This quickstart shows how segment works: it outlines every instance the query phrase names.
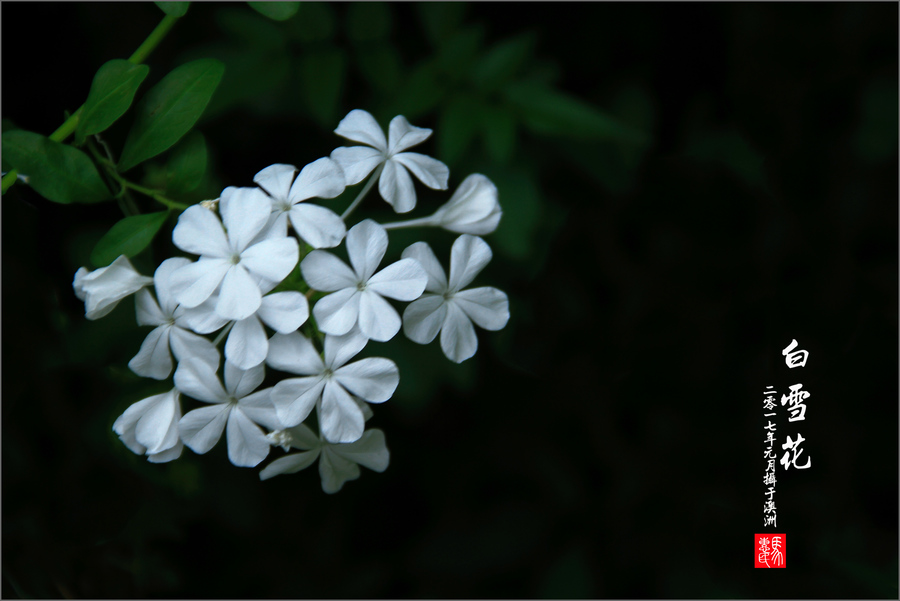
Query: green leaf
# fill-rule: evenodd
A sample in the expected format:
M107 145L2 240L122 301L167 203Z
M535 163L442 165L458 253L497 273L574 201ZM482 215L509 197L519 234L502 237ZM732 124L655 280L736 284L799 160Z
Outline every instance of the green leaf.
M167 15L178 18L183 16L187 13L190 3L190 2L183 1L181 2L155 2L156 5Z
M168 149L187 133L200 117L210 100L224 73L224 65L216 59L199 59L176 68L148 92L138 107L136 121L128 135L119 163L119 170L124 172L145 160L153 157Z
M326 2L304 2L300 4L299 17L291 20L288 29L289 33L297 40L304 43L310 43L328 40L334 36L336 28L336 19L333 8Z
M503 87L532 55L536 39L534 33L528 32L509 39L494 46L479 59L472 72L472 81L478 87L484 90L495 90Z
M500 163L507 163L511 158L514 152L516 136L516 121L512 113L507 108L492 106L483 106L482 131L486 148L491 160Z
M538 233L549 239L546 218L539 188L532 171L521 167L507 169L497 168L486 170L488 175L498 188L499 201L503 209L503 216L497 230L493 235L493 239L504 254L515 259L525 259L549 247L535 242Z
M383 40L389 36L391 28L391 13L386 4L379 2L354 2L347 5L346 29L348 38L354 42L366 42Z
M287 2L275 1L273 2L257 1L246 3L261 14L273 20L280 21L284 21L294 16L298 11L300 7L300 2Z
M87 136L104 131L126 112L131 105L136 91L149 72L147 65L135 65L125 60L113 59L101 66L95 76L76 129L76 141L81 145Z
M300 60L299 73L303 96L312 114L321 125L331 128L336 121L336 114L346 73L346 59L343 51L335 48L329 48L316 51L307 51Z
M480 127L482 119L482 106L480 101L467 94L457 94L451 98L442 111L437 129L440 133L437 140L439 155L445 163L452 164L456 162L468 148L476 133Z
M199 131L193 131L174 148L166 166L167 176L166 190L168 194L179 195L197 188L203 177L207 164L207 149L204 137Z
M424 2L415 4L426 35L433 46L437 47L442 43L461 25L467 9L466 3L460 2Z
M445 79L438 76L437 65L431 60L423 62L413 70L397 97L398 114L402 114L409 119L414 119L431 111L443 100L448 87Z
M621 123L606 113L578 99L540 84L529 82L520 82L509 86L503 92L508 101L519 110L525 125L536 133L560 136L575 139L612 140L640 144L646 142L646 135Z
M119 255L126 255L129 259L139 253L147 247L166 220L169 211L158 212L127 217L118 222L98 241L91 254L91 262L98 268L106 266L113 262Z
M271 50L283 52L286 42L286 37L282 27L272 21L254 13L249 13L238 5L222 7L215 12L214 19L219 28L235 40L241 43L247 47L240 50L244 52L258 52L262 50ZM217 53L212 55L223 60ZM228 45L234 47L233 43Z
M437 55L437 61L440 67L455 80L461 80L472 71L473 66L483 42L484 28L477 24L456 33L443 44Z
M383 94L393 96L401 81L403 70L399 53L391 44L373 46L369 45L359 49L355 54L356 61L362 75L371 86Z
M20 130L4 132L2 138L2 152L4 159L22 175L28 176L28 184L48 200L60 203L92 203L108 199L111 195L109 190L102 180L94 164L88 156L76 148L53 141L36 133Z

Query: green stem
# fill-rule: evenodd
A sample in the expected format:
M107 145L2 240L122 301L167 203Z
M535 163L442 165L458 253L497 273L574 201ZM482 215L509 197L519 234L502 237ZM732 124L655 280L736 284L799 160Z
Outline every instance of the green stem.
M5 194L6 192L12 185L17 179L18 173L16 169L14 169L2 176L2 189L0 189L0 193Z
M341 216L341 220L345 220L353 212L367 194L374 184L379 179L385 163L381 163L375 170L369 180L356 198Z
M137 49L127 61L133 64L141 64L162 40L178 19L179 18L167 14L164 18Z
M185 210L191 206L186 204L177 202L167 198L158 191L138 185L126 180L120 179L121 183L126 187L140 193L150 197L171 209Z

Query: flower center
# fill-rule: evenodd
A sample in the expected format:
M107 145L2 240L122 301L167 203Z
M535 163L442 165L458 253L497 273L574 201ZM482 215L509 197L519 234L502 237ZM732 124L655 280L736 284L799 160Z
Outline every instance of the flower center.
M454 294L454 292L450 291L447 291L443 292L442 297L445 301L449 301L453 298Z
M239 253L235 253L230 257L230 261L233 265L237 265L239 264L241 260L241 256Z
M367 283L365 282L359 282L357 285L357 290L361 292L365 291L366 289Z
M291 443L293 439L290 433L285 430L278 430L269 433L266 437L271 446L280 446L283 450L288 451L290 450Z
M326 368L322 373L322 377L326 379L331 379L334 373L333 369L329 368Z

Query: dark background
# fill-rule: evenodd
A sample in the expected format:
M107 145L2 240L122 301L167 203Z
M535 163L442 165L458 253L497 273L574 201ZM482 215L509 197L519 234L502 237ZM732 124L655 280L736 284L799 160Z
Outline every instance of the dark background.
M469 172L483 171L498 183L505 220L489 240L496 258L476 281L508 292L512 318L502 333L479 332L480 352L460 367L448 363L435 345L420 348L401 337L382 351L401 366L397 397L377 408L371 426L385 430L392 462L383 475L366 471L334 496L322 493L315 468L268 481L228 463L223 442L203 457L186 450L177 462L155 466L130 453L110 430L115 418L150 389L126 368L148 330L136 328L130 301L102 320L87 322L70 281L100 235L121 217L115 206L55 206L20 184L2 198L3 306L3 597L581 597L894 598L898 597L897 4L554 4L388 5L361 22L352 4L306 7L291 21L275 24L236 4L195 4L153 54L145 92L163 73L192 56L220 56L233 78L199 124L214 155L204 191L251 183L254 173L273 162L307 163L342 143L330 132L350 108L368 108L385 123L398 112L436 132L418 151L436 155L451 166L451 189ZM153 4L2 3L3 125L49 134L85 100L94 71L109 58L127 58L163 15ZM403 83L407 73L436 56L456 60L447 39L481 25L477 56L509 36L532 31L536 45L525 65L561 91L647 134L637 145L517 125L512 152L491 151L484 139L464 136L449 107L468 93L465 62L438 72L444 96L427 107ZM777 472L778 528L763 528L763 389L799 383L810 393L805 421L789 425L780 411L777 438L800 431L812 468ZM773 573L753 570L753 534L786 532L788 569ZM273 53L291 60L272 76L251 62L270 34L246 34L258 19L288 34ZM297 73L328 63L303 63L303 56L341 56L343 75L337 92ZM806 367L788 370L780 353L793 337L811 354ZM134 263L147 275L172 250L161 242ZM392 55L403 71L366 66L374 52ZM454 237L439 231L430 238L442 259ZM446 200L417 186L422 206ZM111 146L121 148L125 126L107 133ZM396 254L419 235L391 237Z

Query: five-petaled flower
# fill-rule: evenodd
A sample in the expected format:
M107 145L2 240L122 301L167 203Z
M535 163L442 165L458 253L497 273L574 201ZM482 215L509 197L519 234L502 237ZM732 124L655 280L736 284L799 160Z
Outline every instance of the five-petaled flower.
M377 472L382 472L388 468L390 455L386 446L384 433L378 429L367 430L356 442L344 444L332 444L323 437L317 437L310 428L302 424L292 428L271 433L269 439L273 445L295 448L304 452L289 454L273 461L260 472L260 479L265 480L281 474L295 473L309 466L319 457L319 470L323 491L330 494L338 492L345 482L357 479L360 475L359 464Z
M139 290L136 296L137 322L142 326L151 325L158 326L147 335L138 353L128 364L132 371L141 376L162 380L168 378L173 369L172 353L177 360L193 357L200 358L209 363L216 369L219 361L219 353L209 340L191 331L185 319L185 308L178 305L172 294L169 281L173 271L191 262L185 258L178 257L165 260L157 269L154 275L154 285L158 302L146 288Z
M297 170L294 165L277 164L267 167L254 176L254 181L271 197L272 211L267 228L267 236L286 236L288 219L297 234L313 248L329 248L339 245L346 233L345 224L338 215L329 209L305 201L311 198L334 198L345 190L345 175L336 161L326 157L306 165L294 179Z
M459 363L473 356L477 349L477 339L472 322L487 330L499 330L505 326L509 318L508 299L505 293L493 287L480 287L462 291L491 260L492 254L488 245L480 238L466 234L459 237L452 246L449 281L429 245L424 242L415 243L403 251L403 258L415 258L428 274L426 294L406 307L403 317L404 332L412 340L423 345L432 341L440 330L442 351L454 362Z
M335 131L339 136L371 146L339 147L332 152L331 157L340 164L345 174L347 186L358 183L379 166L383 170L377 175L380 195L399 213L409 212L416 206L416 196L409 170L430 189L446 190L450 170L442 162L422 154L403 151L426 140L433 133L430 129L414 127L401 115L393 118L389 126L389 135L387 141L381 128L371 114L364 110L354 109L342 120Z
M259 284L263 279L276 284L284 279L296 265L299 255L298 241L291 237L277 237L260 241L254 240L267 224L271 211L271 204L258 189L228 187L222 193L218 206L222 216L222 221L210 210L197 205L191 206L182 213L173 232L173 242L181 249L200 256L199 260L177 269L171 276L171 286L176 300L188 308L197 307L219 289L219 296L214 310L222 317L231 320L246 319L260 308L262 296Z
M401 329L400 315L382 296L404 301L411 301L419 297L425 289L428 277L415 260L404 258L375 273L387 249L388 237L383 227L368 218L349 230L346 242L352 269L333 254L323 251L313 251L302 260L301 269L304 279L314 289L332 293L320 299L312 309L321 332L334 335L344 335L358 323L360 331L368 338L378 341L388 341Z
M179 422L180 435L185 444L198 454L206 453L220 440L223 430L227 430L228 457L234 465L242 467L255 467L268 455L270 447L266 435L257 424L261 424L271 430L283 429L269 398L272 388L254 392L264 380L264 364L243 371L226 360L223 387L211 366L198 359L188 359L180 363L174 377L176 388L184 394L212 405L196 409L185 414Z
M365 358L352 363L346 363L360 352L367 343L366 338L355 330L343 336L325 336L323 359L308 338L299 333L286 335L276 334L270 341L267 362L273 368L299 375L304 377L282 380L273 388L271 398L280 421L288 428L302 423L316 406L322 435L331 443L349 443L358 440L363 435L365 418L363 412L350 393L370 403L382 403L391 398L399 382L399 371L393 361L378 357Z

